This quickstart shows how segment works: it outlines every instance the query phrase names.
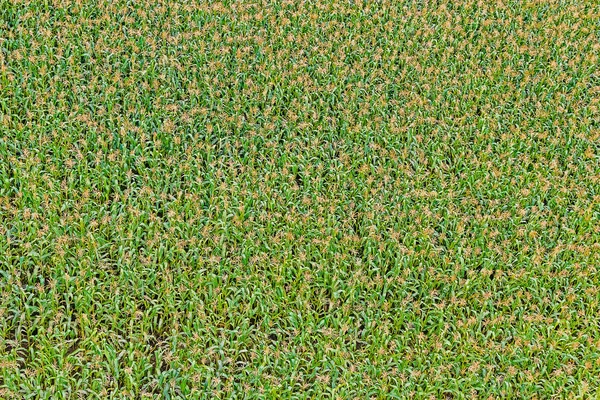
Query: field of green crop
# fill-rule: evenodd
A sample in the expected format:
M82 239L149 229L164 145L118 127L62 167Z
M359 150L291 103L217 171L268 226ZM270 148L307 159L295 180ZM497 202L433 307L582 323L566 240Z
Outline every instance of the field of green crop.
M494 1L360 0L286 1L0 0L0 399L494 399L600 398L600 2L593 0Z

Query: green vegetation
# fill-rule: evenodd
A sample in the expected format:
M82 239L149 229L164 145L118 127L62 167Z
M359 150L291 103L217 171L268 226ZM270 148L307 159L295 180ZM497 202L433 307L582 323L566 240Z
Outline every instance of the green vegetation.
M313 1L249 2L0 0L0 399L10 399L379 398L597 398L600 385L600 6L597 1Z

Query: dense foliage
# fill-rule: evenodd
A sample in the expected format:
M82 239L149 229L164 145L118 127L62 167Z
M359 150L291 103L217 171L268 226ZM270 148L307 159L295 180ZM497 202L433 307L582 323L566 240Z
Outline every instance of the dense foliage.
M507 398L594 397L600 386L600 3L593 1L339 1L130 1L0 0L0 398L84 399L205 398Z

